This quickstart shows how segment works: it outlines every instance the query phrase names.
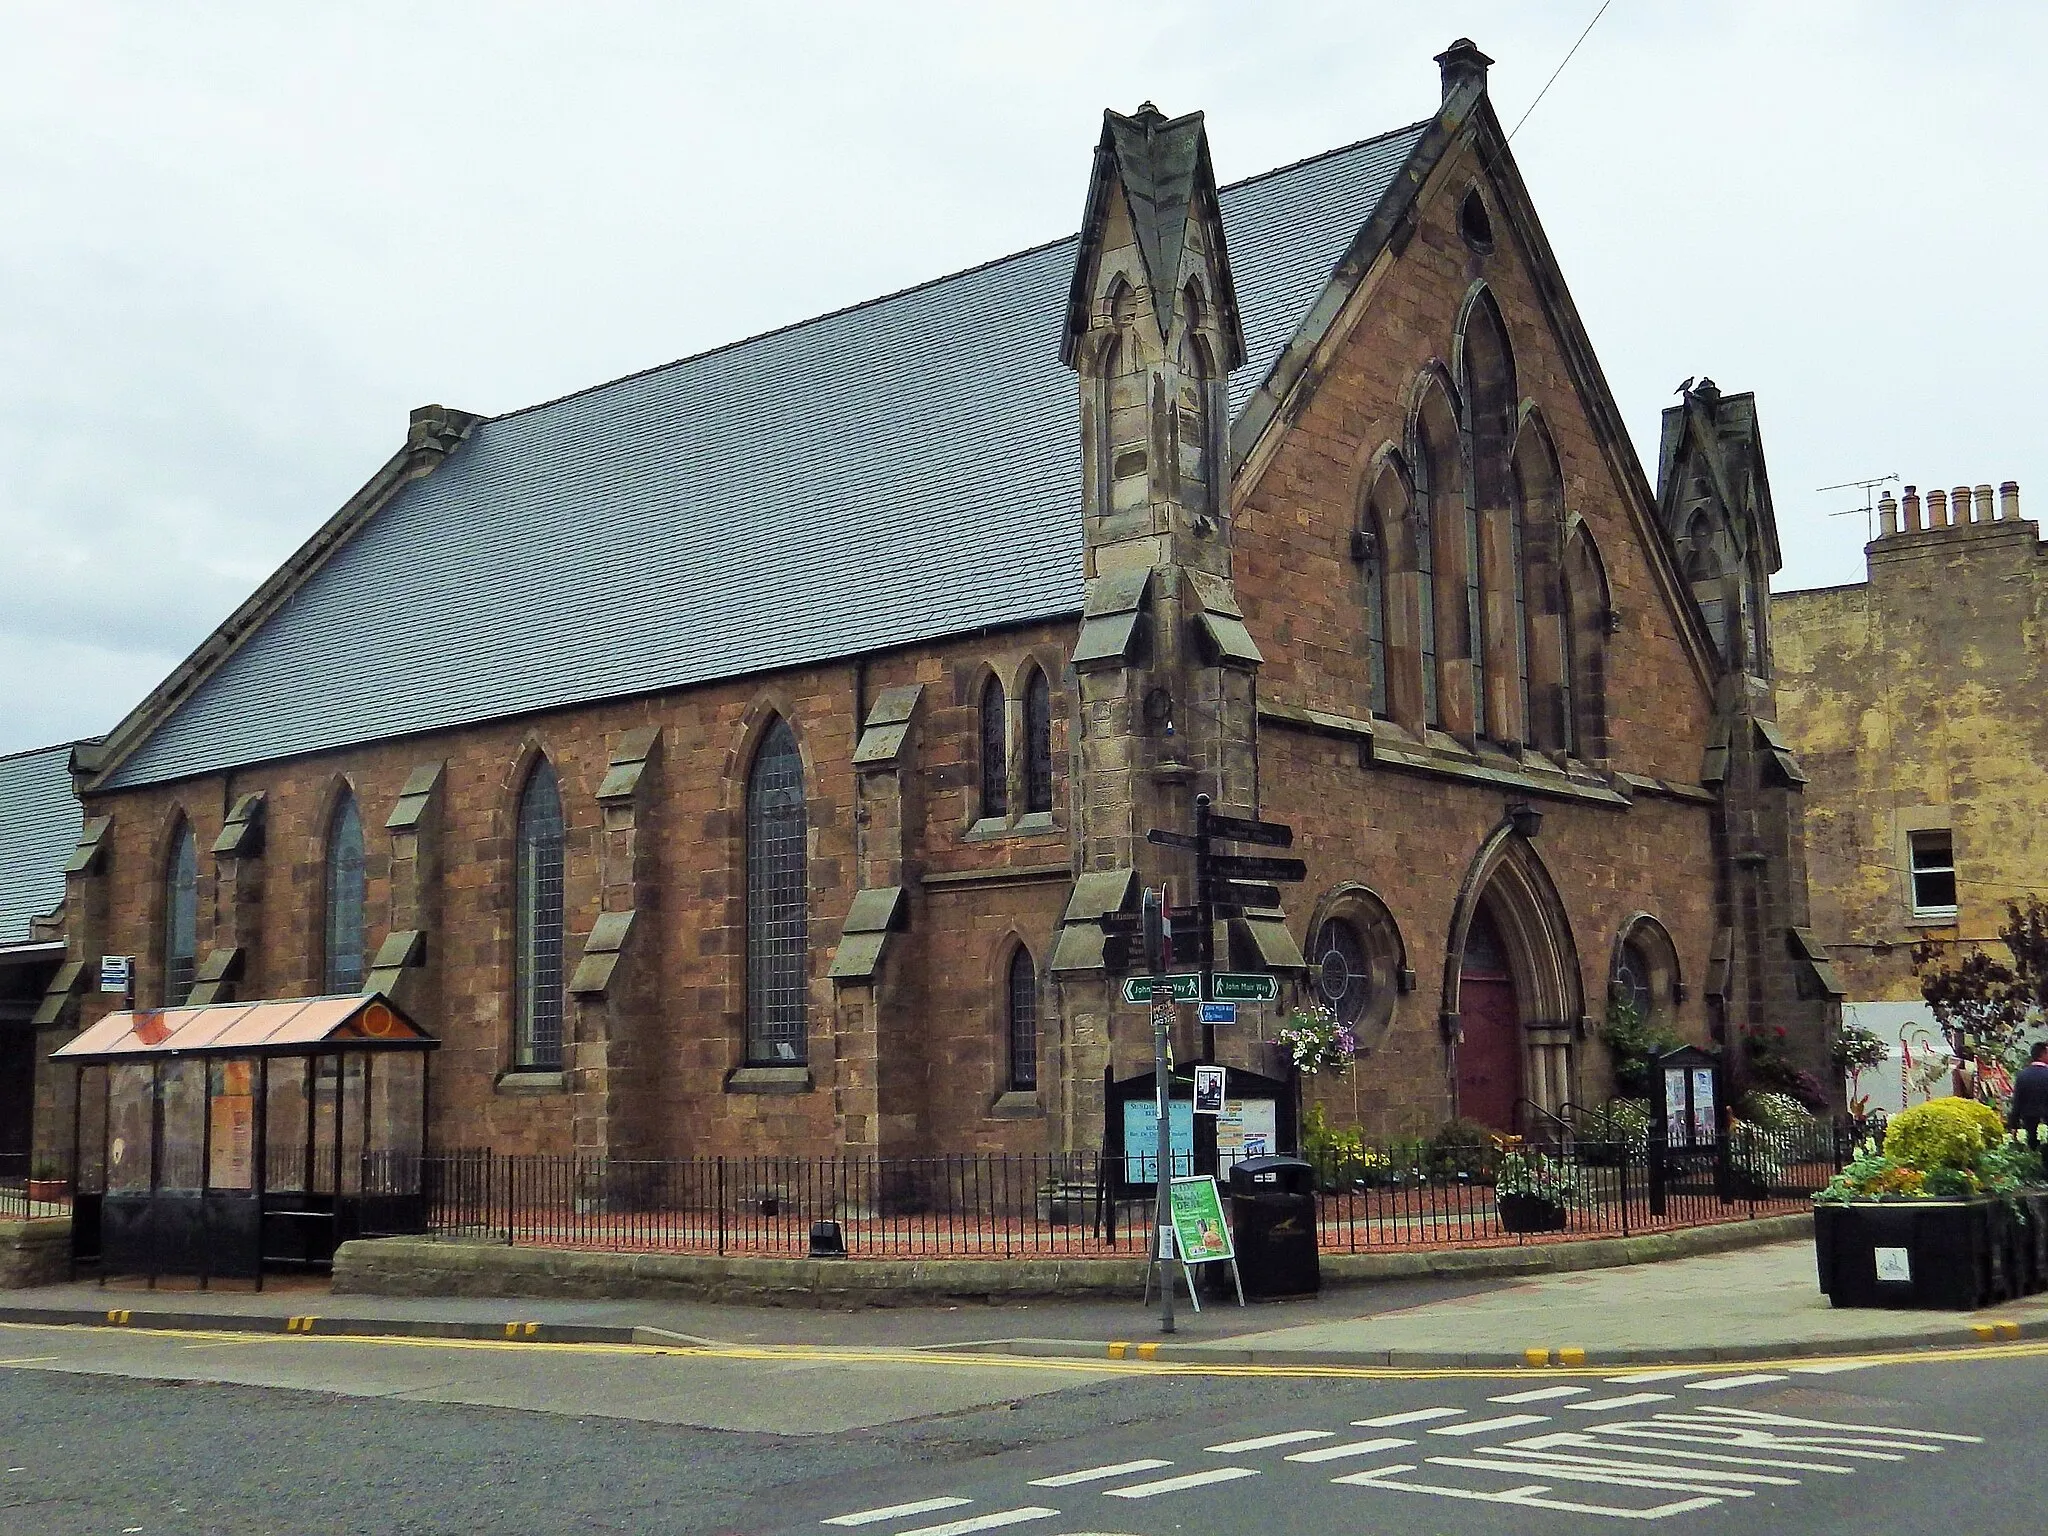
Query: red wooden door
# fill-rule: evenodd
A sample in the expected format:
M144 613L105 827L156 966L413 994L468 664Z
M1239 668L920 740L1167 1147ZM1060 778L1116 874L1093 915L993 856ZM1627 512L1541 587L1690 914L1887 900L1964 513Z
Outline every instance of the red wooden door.
M1458 1114L1500 1130L1513 1131L1515 1103L1521 1092L1521 1030L1515 993L1498 936L1485 911L1476 914L1468 931L1461 972L1460 991L1461 1038L1458 1047Z

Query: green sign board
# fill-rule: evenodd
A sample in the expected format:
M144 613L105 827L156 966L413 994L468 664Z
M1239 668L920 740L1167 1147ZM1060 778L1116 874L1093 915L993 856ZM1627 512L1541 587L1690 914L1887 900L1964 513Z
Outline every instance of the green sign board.
M1272 974L1256 973L1217 973L1213 976L1211 994L1215 1001L1273 1002L1278 999L1278 981Z
M1173 1000L1177 1002L1193 1002L1201 1000L1200 973L1176 973L1163 978L1171 985ZM1125 979L1123 993L1125 1001L1132 1003L1150 1002L1153 978L1149 976L1133 976Z
M1234 1259L1234 1251L1222 1208L1218 1186L1213 1175L1173 1178L1171 1185L1171 1207L1178 1257L1186 1265Z

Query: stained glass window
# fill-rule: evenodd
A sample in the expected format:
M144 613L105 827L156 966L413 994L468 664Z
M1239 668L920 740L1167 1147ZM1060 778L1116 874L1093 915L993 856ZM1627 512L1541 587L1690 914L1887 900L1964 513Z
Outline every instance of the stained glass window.
M361 989L365 968L365 854L362 824L354 796L345 791L330 823L326 854L326 899L323 991L329 994L355 993Z
M517 1004L514 1064L525 1069L552 1071L562 1067L565 1005L564 966L564 824L557 777L545 759L540 759L530 775L519 806L517 845Z
M1012 1091L1032 1091L1037 1087L1038 1025L1038 1000L1035 970L1030 953L1020 945L1013 956L1009 967L1007 1008L1008 1028L1009 1086Z
M748 1061L758 1064L799 1064L807 1061L808 941L807 820L801 759L790 727L779 719L767 731L748 780L746 829Z
M1050 695L1048 680L1042 671L1034 670L1026 687L1025 702L1025 727L1026 743L1025 766L1026 812L1050 812L1053 807L1053 767Z
M164 999L166 1006L179 1006L189 1000L196 974L197 877L196 841L189 823L181 825L174 841L166 873L165 908L165 968Z

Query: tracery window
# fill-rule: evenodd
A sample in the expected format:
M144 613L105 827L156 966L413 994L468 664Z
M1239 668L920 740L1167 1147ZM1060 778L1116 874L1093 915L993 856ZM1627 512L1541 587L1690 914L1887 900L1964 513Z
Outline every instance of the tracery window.
M516 844L516 935L514 1061L516 1068L544 1071L560 1070L563 1060L565 1001L564 821L557 777L547 759L539 758L533 766L518 805Z
M980 702L979 727L980 816L985 819L1000 819L1008 814L1007 704L1000 681L990 676L983 689Z
M1033 668L1025 690L1025 788L1027 813L1049 813L1053 807L1053 764L1049 681L1042 670Z
M325 857L325 899L323 992L332 995L355 993L362 988L365 970L365 914L366 892L364 835L355 797L344 789L330 822Z
M1333 1010L1340 1021L1354 1026L1360 1021L1372 992L1372 967L1365 944L1354 925L1342 918L1326 920L1318 932L1312 975L1318 997Z
M1029 951L1019 944L1008 967L1006 1020L1007 1024L1008 1086L1011 1092L1035 1091L1038 1083L1038 991L1034 964Z
M196 840L189 822L181 822L172 844L165 872L164 931L164 1005L181 1006L188 1000L196 977L197 876Z
M766 731L749 776L746 803L747 947L747 1058L754 1064L797 1064L807 1061L808 943L807 816L801 760L791 727L779 718Z

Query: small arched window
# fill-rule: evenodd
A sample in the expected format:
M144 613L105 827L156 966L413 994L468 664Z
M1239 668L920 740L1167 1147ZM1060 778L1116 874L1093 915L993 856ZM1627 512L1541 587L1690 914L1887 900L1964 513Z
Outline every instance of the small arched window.
M1416 462L1421 481L1415 509L1414 540L1419 602L1418 621L1425 723L1431 726L1444 725L1439 617L1464 611L1468 595L1456 585L1457 547L1467 529L1462 452L1456 415L1443 385L1432 384L1423 397L1416 422ZM1438 580L1444 581L1448 590L1437 591Z
M981 694L979 716L980 817L984 819L1000 819L1008 815L1007 703L1000 681L990 676Z
M361 990L365 971L365 851L362 825L355 797L344 789L330 822L325 857L324 992L330 995L351 994Z
M559 1071L563 1060L565 981L564 821L557 777L547 759L540 758L530 772L518 806L516 849L515 1067L534 1070Z
M1481 573L1483 560L1482 509L1469 502L1465 508L1465 596L1469 663L1471 668L1473 727L1474 735L1487 734L1489 729L1486 711L1486 652L1484 591Z
M1008 966L1006 997L1008 1089L1014 1092L1036 1091L1038 1083L1038 990L1034 963L1028 950L1019 944Z
M807 1062L808 942L807 815L801 757L788 722L778 719L766 731L748 780L746 808L747 946L747 1058L753 1064L787 1065Z
M1026 812L1031 813L1050 813L1053 808L1053 765L1051 708L1048 678L1042 670L1033 668L1025 690L1025 768Z
M196 978L197 918L197 871L196 840L189 822L181 822L172 842L166 867L164 901L164 1005L181 1006L188 1000Z

